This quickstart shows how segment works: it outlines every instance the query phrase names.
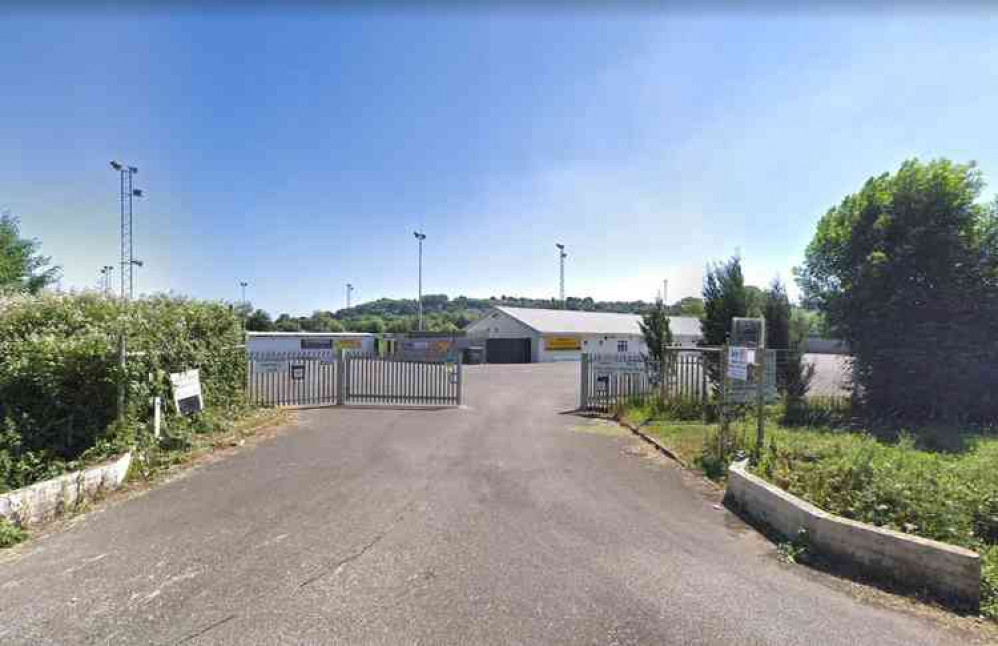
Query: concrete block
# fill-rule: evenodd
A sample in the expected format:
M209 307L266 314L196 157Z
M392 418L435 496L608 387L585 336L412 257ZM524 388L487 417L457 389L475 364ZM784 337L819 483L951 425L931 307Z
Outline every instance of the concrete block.
M862 523L830 514L748 472L746 460L730 466L725 501L749 518L792 540L804 529L807 533L809 548L828 559L855 571L889 581L898 587L915 591L927 590L941 600L961 608L978 609L980 600L981 563L979 555L971 550Z
M132 453L128 452L100 465L69 473L10 492L0 495L0 516L11 520L20 525L25 526L53 517L102 491L107 491L119 488L124 481L132 459Z

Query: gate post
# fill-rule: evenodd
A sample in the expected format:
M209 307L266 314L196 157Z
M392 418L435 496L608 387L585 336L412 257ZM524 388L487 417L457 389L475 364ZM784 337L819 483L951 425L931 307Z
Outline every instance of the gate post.
M457 405L460 406L463 404L463 375L462 364L463 364L460 354L457 359L456 368L457 383L456 391Z
M581 356L580 367L581 367L580 378L580 389L579 408L582 412L588 409L589 369L589 355L584 352Z
M337 370L336 391L336 406L344 406L346 402L346 391L347 393L346 382L348 373L347 364L347 360L344 349L341 348L337 350L336 372Z

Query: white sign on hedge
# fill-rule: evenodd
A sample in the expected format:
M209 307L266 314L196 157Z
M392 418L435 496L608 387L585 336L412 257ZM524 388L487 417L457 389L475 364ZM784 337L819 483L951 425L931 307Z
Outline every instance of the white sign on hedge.
M198 368L180 373L171 373L170 377L173 393L174 402L178 413L186 415L200 412L203 408L203 400Z

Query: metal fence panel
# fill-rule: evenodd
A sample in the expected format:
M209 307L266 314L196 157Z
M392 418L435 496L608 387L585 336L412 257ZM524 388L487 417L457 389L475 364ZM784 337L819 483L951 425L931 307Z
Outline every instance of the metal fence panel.
M338 380L337 357L333 352L314 352L248 352L248 396L251 402L260 405L289 406L312 406L333 405L337 403L337 384Z
M461 404L461 388L462 370L460 362L418 361L372 355L348 354L344 356L344 379L345 383L344 404L423 405L456 406Z
M719 350L714 348L679 349L667 349L663 362L664 372L660 363L644 355L622 354L608 355L586 354L582 356L580 375L580 410L606 411L623 402L645 402L652 398L683 399L702 401L709 399L712 387L707 364Z

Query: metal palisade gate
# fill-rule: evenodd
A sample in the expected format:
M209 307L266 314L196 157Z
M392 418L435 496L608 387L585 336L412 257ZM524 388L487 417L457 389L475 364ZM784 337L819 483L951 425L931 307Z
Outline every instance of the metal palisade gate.
M658 371L656 363L642 355L626 354L605 355L583 354L581 358L580 403L580 410L596 410L605 411L627 401L643 399L654 395L658 386Z
M344 401L348 404L380 404L400 406L459 406L462 402L462 367L460 361L420 361L370 355L348 354L344 356Z
M340 371L339 361L335 352L308 351L304 352L252 352L248 354L248 396L251 402L261 405L286 406L311 406L334 405L338 403L338 387Z
M397 406L459 406L462 402L463 373L460 362L430 361L415 361L361 354L310 351L306 352L254 352L248 354L248 395L253 404L287 406L376 405Z

